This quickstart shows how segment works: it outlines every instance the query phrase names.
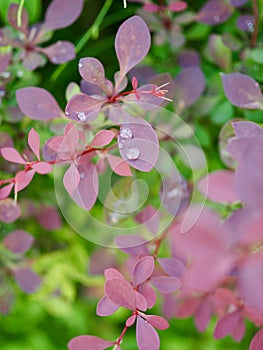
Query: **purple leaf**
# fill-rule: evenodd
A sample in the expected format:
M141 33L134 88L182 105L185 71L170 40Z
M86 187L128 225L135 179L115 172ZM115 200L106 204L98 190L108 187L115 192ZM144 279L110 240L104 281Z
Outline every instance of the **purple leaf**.
M57 209L55 207L43 205L38 208L38 209L36 217L41 226L47 230L56 230L60 228L62 223L61 224L61 219Z
M85 335L81 335L83 336L78 336L72 339L68 344L68 346L69 350L103 350L114 345L116 343L108 341L98 337Z
M12 56L11 52L1 52L0 55L0 73L5 71L7 68L11 59L11 54Z
M158 334L156 331L149 322L145 321L142 317L138 316L137 318L136 329L136 339L139 350L159 350L160 344L160 342Z
M100 130L94 137L90 145L92 147L102 147L107 145L112 141L115 136L115 134L113 131L107 130Z
M140 293L137 291L135 291L136 297L136 308L142 311L146 311L148 306L146 298Z
M184 1L173 1L175 2L171 2L168 6L168 9L171 11L175 12L179 12L184 11L187 7L188 6L186 2Z
M120 129L120 133L118 137L118 144L120 153L122 158L131 166L139 170L147 172L151 170L155 165L157 161L159 154L159 147L158 138L156 134L151 125L146 122L145 120L137 118L136 120L135 118L130 122L122 125Z
M38 173L43 175L52 172L52 167L49 163L45 162L39 162L37 163L32 165L32 168Z
M224 90L225 96L229 99L231 103L238 107L250 109L257 109L262 108L263 102L263 97L258 83L252 78L246 75L239 73L232 73L230 74L222 74L222 79Z
M14 276L17 282L21 289L27 293L33 293L40 287L41 281L40 277L33 271L29 268L19 268L14 270Z
M21 210L19 205L12 199L8 198L1 200L0 201L0 222L11 223L17 220L21 214Z
M24 158L22 158L22 157L17 150L11 147L3 147L5 148L1 148L1 153L4 159L10 162L16 163L19 164L26 164L26 162Z
M134 267L133 272L133 285L136 287L144 282L152 275L154 268L154 258L151 256L146 256L137 261Z
M32 128L31 129L28 135L28 144L31 149L36 156L39 161L40 159L40 139L39 134L34 130L36 129Z
M177 88L175 96L176 98L175 102L178 104L183 104L184 107L189 107L197 101L200 97L204 91L205 87L205 79L203 73L199 67L195 66L189 67L183 69L175 79L175 84Z
M194 66L200 66L200 58L198 52L192 49L184 49L186 50L182 50L178 55L177 60L179 65L184 68Z
M54 118L61 117L64 115L58 104L52 95L46 90L42 88L36 87L27 87L25 88L21 88L16 91L16 97L19 107L23 113L32 119L39 120L49 120Z
M124 22L120 27L117 33L115 40L115 48L120 67L120 82L126 74L136 65L144 59L147 54L149 50L151 41L149 29L143 20L138 16L133 16Z
M249 350L261 350L263 345L263 328L261 328L256 334L253 338L250 344Z
M6 236L2 242L5 247L13 252L17 254L23 254L27 252L31 247L34 241L34 239L31 235L26 232L22 230L15 230Z
M257 138L263 139L263 128L262 128L257 124L252 122L246 121L239 121L235 122L232 122L232 126L234 130L236 137Z
M225 315L221 318L218 321L215 328L214 332L214 336L216 339L220 339L224 337L229 334L231 334L238 325L241 317L242 317L241 311L239 310L237 310L233 312Z
M103 296L99 301L97 305L96 311L97 315L102 316L108 316L113 314L114 313L118 310L119 306L112 302L107 296Z
M11 183L5 186L0 189L0 200L7 198L12 190L14 186L14 185L15 184Z
M199 11L196 16L196 20L203 23L210 25L216 25L220 24L224 22L232 15L233 11L233 7L224 0L208 0Z
M243 319L244 318L241 318L238 325L237 326L234 330L231 335L232 335L232 337L236 342L240 342L243 338L246 332L246 325Z
M64 175L63 179L63 183L65 188L70 195L76 190L79 184L80 180L80 175L76 166L73 162L67 170Z
M248 0L230 0L232 6L237 8L242 6L248 2Z
M53 64L62 64L69 61L73 60L76 57L74 45L70 42L66 41L59 41L49 46L42 49L41 50L48 58Z
M237 28L243 31L249 32L253 32L254 30L255 20L253 16L251 15L242 15L238 17L237 22L236 24Z
M201 192L211 200L217 202L225 202L227 203L232 202L239 201L239 197L236 192L234 188L234 176L235 176L234 172L227 170L221 170L210 173L199 182L198 187Z
M72 97L67 104L65 113L67 117L74 120L83 122L87 122L95 119L99 113L102 106L105 101L103 100L96 99L85 94L77 94Z
M151 280L152 284L162 293L166 294L171 293L175 291L181 287L182 283L176 277L164 276L160 276L156 277L152 277Z
M0 149L4 147L9 147L14 148L14 146L13 141L11 137L8 133L4 132L0 132Z
M130 327L135 323L137 316L136 314L132 314L126 321L126 327Z
M54 0L49 6L46 12L44 26L46 30L51 30L64 28L70 25L80 16L83 6L83 0Z
M34 52L29 52L26 57L25 57L23 61L23 65L27 70L32 71L39 67L43 65L43 57L41 54Z
M136 309L136 294L133 288L132 287L127 281L119 279L110 279L106 281L105 286L105 291L108 298L115 304L129 309L133 311L137 310Z
M164 271L168 274L174 277L181 278L185 274L187 270L184 264L179 260L175 258L159 258L158 261Z
M83 162L76 167L80 175L80 180L78 186L74 192L70 193L70 195L72 198L79 206L88 211L92 208L96 201L98 193L98 174L96 169L92 162L87 161Z
M94 84L100 87L103 91L107 92L108 90L106 83L105 73L104 68L102 64L98 59L90 57L88 57L80 59L79 64L79 72L81 76L86 82Z
M22 190L27 187L32 180L35 173L35 171L34 170L31 170L27 171L21 171L16 174L15 179L16 180L15 187L15 192L18 192Z
M113 171L117 174L121 176L132 176L132 174L131 170L129 166L122 158L108 154L107 158L110 166Z
M144 317L153 327L158 329L160 330L164 330L168 328L169 326L169 324L165 318L159 316L153 315L144 315Z
M26 37L28 33L28 14L24 7L23 9L22 7L21 24L21 26L18 26L18 11L19 5L17 4L11 3L11 4L8 9L8 21L11 26L17 30L21 31Z

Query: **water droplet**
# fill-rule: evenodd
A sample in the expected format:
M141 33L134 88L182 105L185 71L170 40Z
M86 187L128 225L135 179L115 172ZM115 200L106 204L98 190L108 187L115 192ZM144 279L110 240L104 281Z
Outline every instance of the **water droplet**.
M133 133L132 130L126 127L125 128L121 128L120 131L120 137L124 139L131 139L133 137Z
M123 149L124 147L123 143L119 142L119 149Z
M245 21L245 22L249 32L253 32L254 30L254 25L252 21L248 20Z
M10 78L11 74L10 72L6 71L5 71L1 73L1 76L5 79L6 79Z
M181 195L181 192L179 188L175 188L171 190L167 193L167 198L172 198L177 197Z
M259 85L256 81L255 86L257 88L259 88Z
M19 72L18 70L16 74L18 78L19 78L23 77L24 73L22 70L19 70Z
M133 148L127 148L126 153L127 158L130 160L134 160L138 159L140 155L140 151L139 148L135 147L131 147Z
M213 18L214 22L219 22L220 18L219 16L214 16Z
M83 66L82 62L81 64L80 62L78 65L79 68L82 68Z
M84 173L80 173L80 177L82 180L85 176L85 174Z
M87 117L85 113L86 112L77 112L77 117L80 121L85 122L87 121Z
M57 56L54 56L52 59L53 64L54 63L58 63L58 61L59 61Z
M70 114L67 110L65 113L66 117L67 116Z

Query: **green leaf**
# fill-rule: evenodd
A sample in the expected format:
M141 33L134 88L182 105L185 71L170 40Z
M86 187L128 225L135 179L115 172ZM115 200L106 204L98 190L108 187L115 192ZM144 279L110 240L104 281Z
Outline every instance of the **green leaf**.
M217 106L213 113L212 112L211 118L214 123L218 125L222 125L232 118L234 117L234 108L232 104L228 101L225 101Z

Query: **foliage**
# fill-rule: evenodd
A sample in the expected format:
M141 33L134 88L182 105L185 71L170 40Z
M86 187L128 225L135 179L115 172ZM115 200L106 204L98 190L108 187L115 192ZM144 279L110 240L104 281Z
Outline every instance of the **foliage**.
M259 350L263 348L262 255L262 187L263 109L262 80L263 65L261 24L263 15L263 2L259 0L155 1L147 0L91 2L82 0L22 1L6 1L0 4L0 96L1 112L0 151L1 155L0 210L1 241L0 246L0 324L4 331L2 350L10 350L20 348L45 350L62 349L76 350L125 349L221 349L225 348Z

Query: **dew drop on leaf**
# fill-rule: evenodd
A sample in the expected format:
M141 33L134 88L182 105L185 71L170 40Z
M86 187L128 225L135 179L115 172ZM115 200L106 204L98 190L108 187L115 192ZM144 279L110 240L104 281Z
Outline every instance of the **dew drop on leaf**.
M134 160L138 159L140 155L140 151L139 148L135 147L131 147L133 148L127 148L126 153L127 158L130 160Z
M133 138L133 134L132 130L126 127L122 128L120 130L120 137L124 139L129 139Z
M85 113L86 112L77 112L77 117L80 121L85 122L87 121L87 117Z
M123 149L124 147L123 143L119 142L119 149Z
M82 62L81 64L80 62L78 65L79 68L82 68L83 66Z

